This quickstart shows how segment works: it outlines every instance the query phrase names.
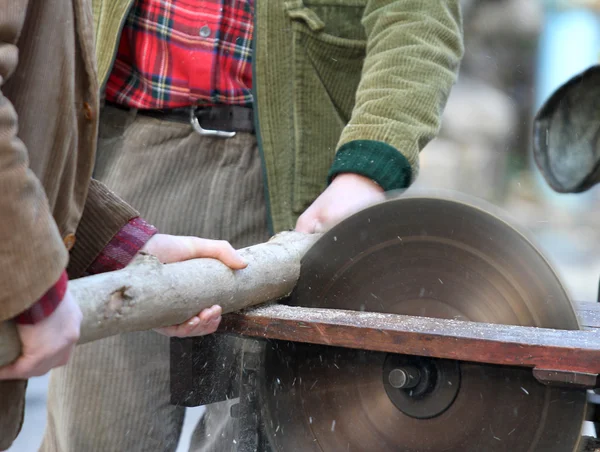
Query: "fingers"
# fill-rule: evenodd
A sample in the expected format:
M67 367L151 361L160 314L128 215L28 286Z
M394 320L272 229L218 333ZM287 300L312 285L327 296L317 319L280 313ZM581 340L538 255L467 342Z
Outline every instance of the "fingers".
M218 318L222 315L222 310L221 306L217 305L215 305L210 308L205 309L200 313L199 317L202 322L209 322Z
M226 241L205 239L191 236L175 236L171 235L157 234L148 241L142 250L157 257L161 262L166 264L201 258L213 258L219 260L232 269L237 270L245 268L247 264L233 247Z
M180 325L157 329L156 331L166 336L173 337L193 337L202 336L214 333L217 330L221 320L220 316L208 322L202 322L197 316Z
M27 379L44 375L54 368L61 367L67 364L74 350L74 345L64 349L52 356L50 360L40 355L32 355L22 356L13 363L7 366L0 368L0 380L10 380Z
M38 323L31 325L17 325L22 347L21 356L13 363L0 369L0 380L15 379L28 379L32 377L44 375L53 368L63 366L67 363L73 352L80 335L80 326L82 319L82 312L68 290L63 299L56 309L50 316Z
M212 258L217 259L232 269L238 270L245 268L247 264L233 247L226 241L202 239L195 237L187 237L190 241L190 251L194 257L190 258Z
M0 370L0 380L27 379L25 370L28 370L28 366L29 366L27 362L23 363L24 358L22 357L18 359L18 360L11 364L3 367Z
M221 320L222 308L216 305L204 310L198 315L181 324L155 330L164 335L172 337L188 337L201 336L211 334L217 330Z
M302 215L298 218L297 223L295 229L298 232L309 234L319 232L319 220L313 215L311 215L309 211Z

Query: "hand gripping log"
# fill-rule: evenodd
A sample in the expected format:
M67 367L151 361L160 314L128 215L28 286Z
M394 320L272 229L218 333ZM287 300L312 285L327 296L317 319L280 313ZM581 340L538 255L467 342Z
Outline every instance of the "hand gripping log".
M123 270L81 278L70 282L69 287L83 313L80 344L127 332L142 331L182 323L202 310L216 304L220 304L225 314L251 306L283 298L291 293L299 277L301 258L316 241L320 235L310 235L294 232L285 232L277 235L265 243L242 249L240 253L248 264L246 269L234 271L215 259L199 259L164 265L152 256L141 256ZM0 322L0 366L12 363L20 354L20 343L14 322Z

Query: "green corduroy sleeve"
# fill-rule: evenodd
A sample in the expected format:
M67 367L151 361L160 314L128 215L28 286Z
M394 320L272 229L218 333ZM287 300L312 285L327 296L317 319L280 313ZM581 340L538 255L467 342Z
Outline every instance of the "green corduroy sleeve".
M411 184L418 174L419 153L439 131L442 114L452 87L455 82L464 51L459 0L408 0L404 1L373 0L368 3L362 22L367 33L367 52L351 118L341 134L335 159L329 172L329 183L338 173L347 172L361 174L374 180L386 190L405 188Z

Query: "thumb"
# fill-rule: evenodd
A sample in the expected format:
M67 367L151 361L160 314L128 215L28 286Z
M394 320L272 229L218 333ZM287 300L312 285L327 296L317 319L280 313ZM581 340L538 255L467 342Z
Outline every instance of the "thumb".
M298 232L310 234L317 232L317 229L320 222L318 220L315 216L305 213L298 218L295 229Z
M190 259L199 258L212 258L217 259L232 269L236 270L245 268L248 264L232 246L229 242L225 241L204 239L195 237L186 237L189 241L189 247L191 255Z
M0 369L0 380L9 380L18 379L17 375L18 373L18 367L20 364L20 359L23 359L19 357L19 361L12 363L1 368Z

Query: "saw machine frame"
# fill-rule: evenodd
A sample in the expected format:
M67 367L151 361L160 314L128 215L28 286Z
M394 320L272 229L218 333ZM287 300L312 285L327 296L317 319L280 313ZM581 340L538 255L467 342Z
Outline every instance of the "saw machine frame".
M242 371L234 383L235 392L229 394L223 383L225 374L213 374L210 398L205 393L198 399L188 392L182 394L175 385L171 387L173 403L188 406L203 405L239 396L241 402L232 406L230 415L245 419L244 427L237 435L237 452L268 451L267 440L256 432L261 421L258 415L257 381L261 376L260 363L266 340L296 342L426 357L530 368L536 380L543 384L573 387L588 391L588 409L587 420L592 421L600 432L600 393L592 391L600 387L600 302L579 302L575 304L582 330L560 330L545 328L503 325L378 313L296 307L279 304L273 304L225 315L217 332L210 340L225 340L237 337L245 339L242 349ZM201 366L205 375L207 362L198 360L191 368L171 368L178 375L198 375ZM583 451L600 451L600 441L593 438L584 438ZM202 349L211 350L205 342Z
M225 315L218 332L256 338L289 341L400 354L492 364L532 368L533 376L542 384L570 386L586 389L600 388L600 303L580 302L575 305L583 330L560 330L545 328L493 324L378 313L295 307L277 304Z

